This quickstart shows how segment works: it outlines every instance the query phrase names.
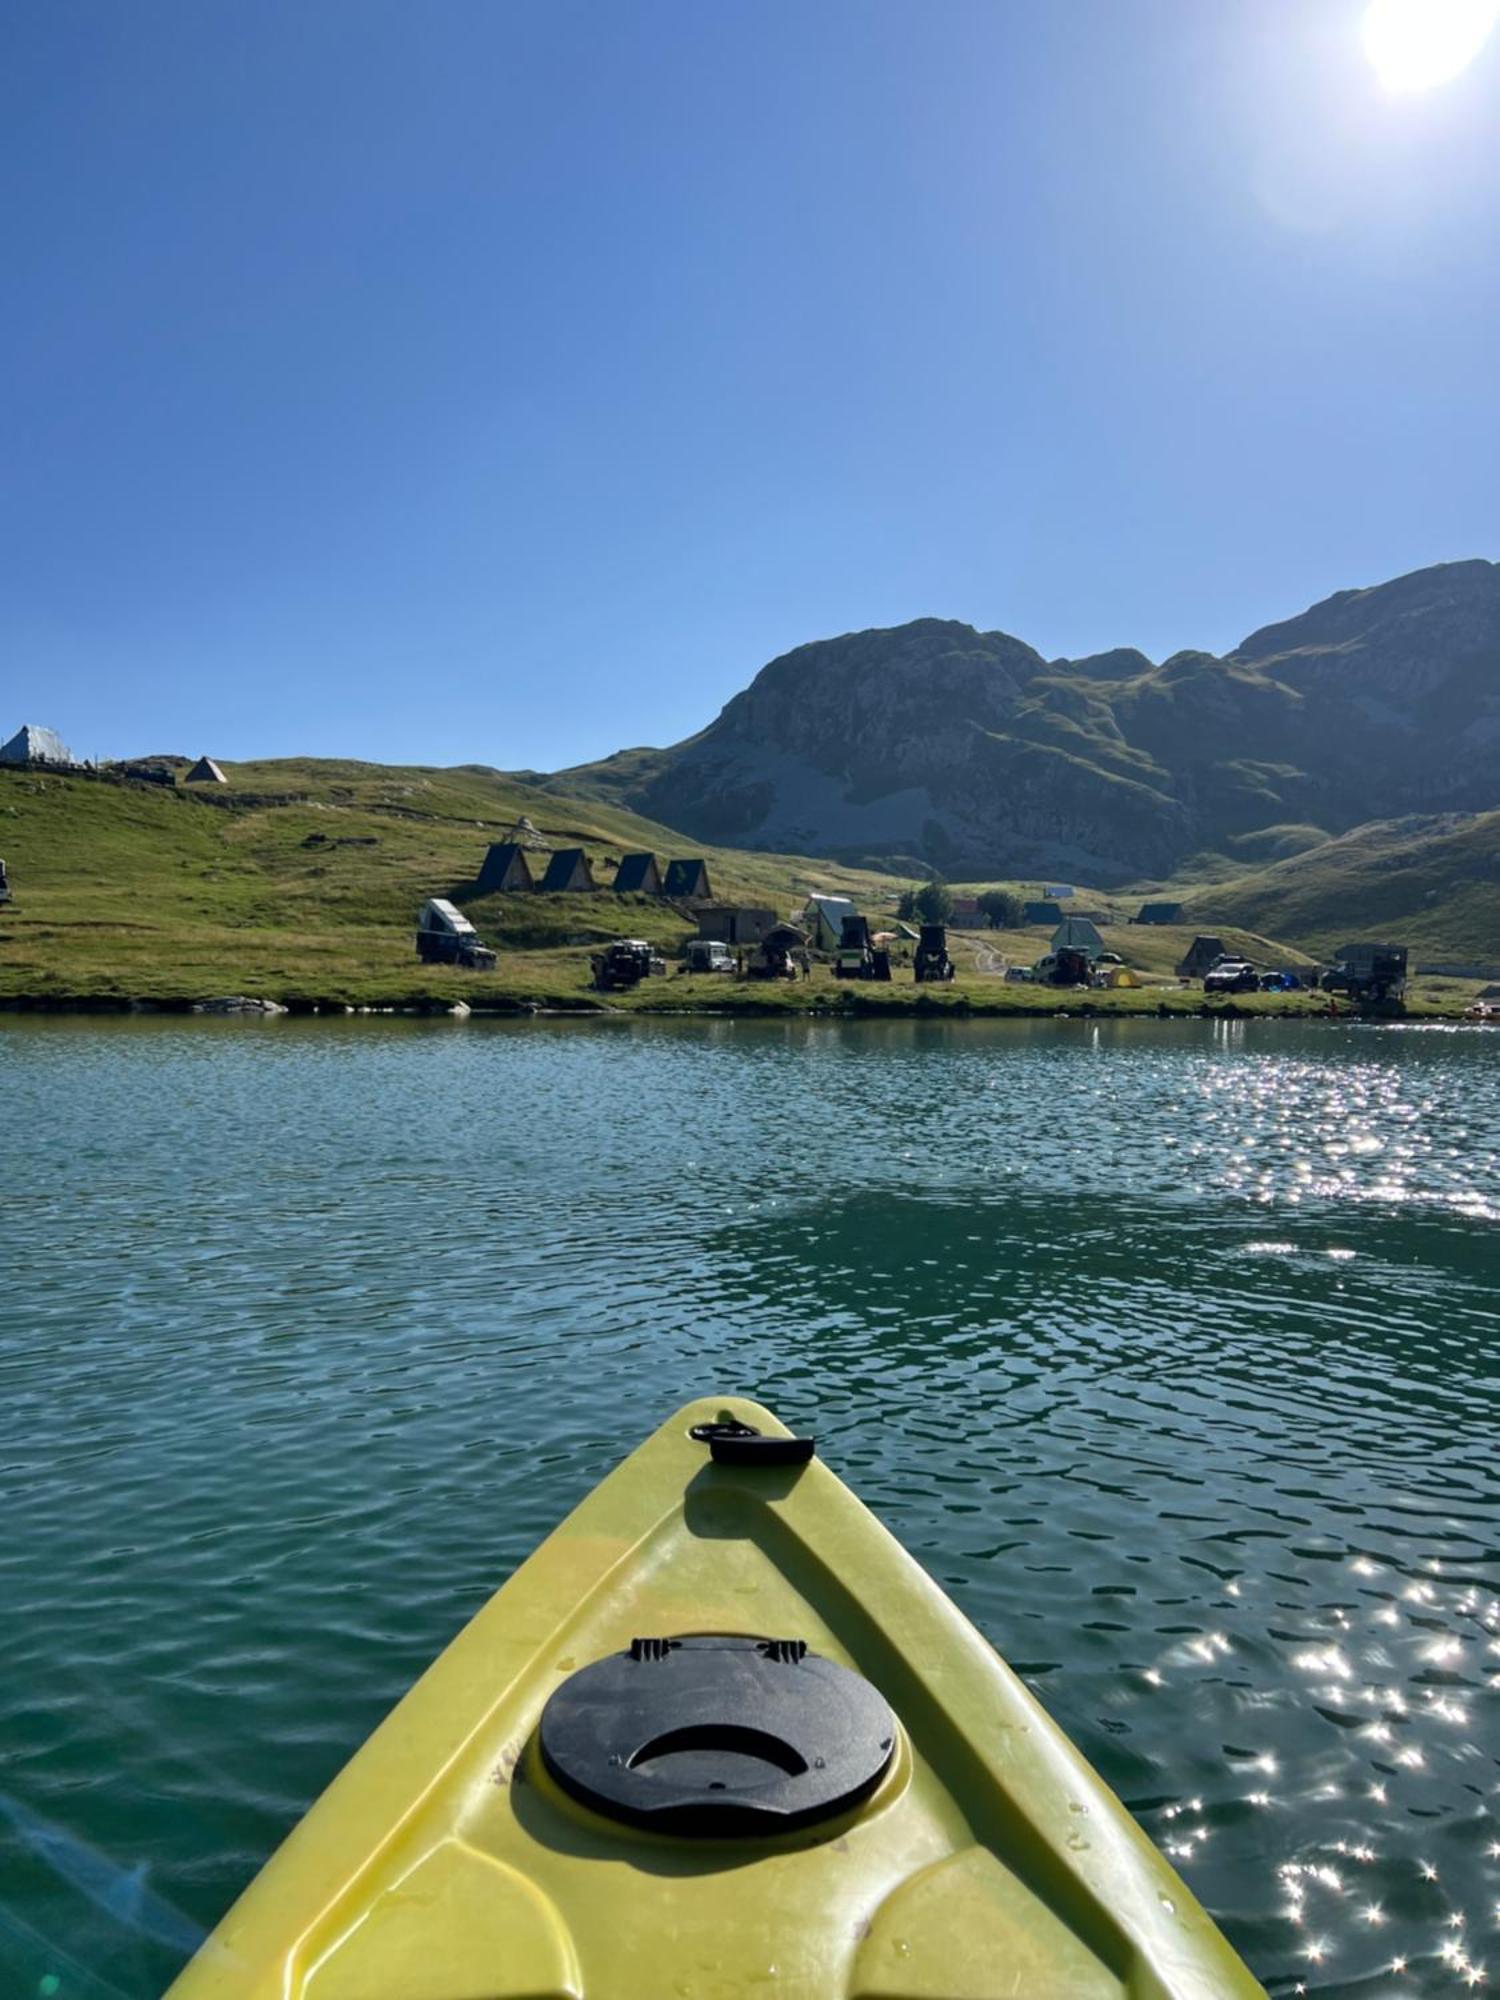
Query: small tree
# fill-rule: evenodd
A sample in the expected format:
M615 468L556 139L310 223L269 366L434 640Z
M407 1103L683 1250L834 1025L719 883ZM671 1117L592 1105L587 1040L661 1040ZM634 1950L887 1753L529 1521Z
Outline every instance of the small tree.
M947 922L952 914L954 898L946 883L940 876L934 875L932 879L916 892L914 898L915 913L921 922L934 924Z
M897 909L898 919L909 923L915 918L917 890L913 888L902 892L898 900Z
M1015 929L1023 927L1024 906L1020 897L1009 891L995 889L984 892L978 899L979 907L986 915L992 928Z

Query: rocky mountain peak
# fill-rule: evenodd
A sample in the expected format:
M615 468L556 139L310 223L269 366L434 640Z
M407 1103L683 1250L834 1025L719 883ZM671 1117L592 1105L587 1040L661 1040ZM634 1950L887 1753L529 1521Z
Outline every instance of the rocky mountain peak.
M1443 564L1369 588L1339 592L1292 619L1262 627L1226 657L1181 651L1158 666L1131 648L1050 663L1016 637L934 617L809 643L772 660L702 733L668 751L631 753L557 777L555 785L601 793L706 839L852 858L924 857L948 873L982 877L1073 874L1101 883L1167 873L1189 857L1288 826L1332 834L1376 818L1415 812L1488 810L1500 795L1500 564L1480 560Z

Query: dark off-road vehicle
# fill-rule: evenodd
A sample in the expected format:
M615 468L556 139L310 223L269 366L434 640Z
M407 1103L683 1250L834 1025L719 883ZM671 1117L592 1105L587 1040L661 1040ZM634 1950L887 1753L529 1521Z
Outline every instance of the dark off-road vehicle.
M955 975L955 967L947 951L945 926L938 923L922 924L913 960L914 983L944 982L951 981Z
M889 950L875 948L871 940L868 920L860 914L843 918L840 945L833 964L834 976L842 979L891 980L891 964Z
M623 939L612 942L591 958L594 986L598 991L630 990L648 976L663 976L666 970L665 960L655 953L647 940Z

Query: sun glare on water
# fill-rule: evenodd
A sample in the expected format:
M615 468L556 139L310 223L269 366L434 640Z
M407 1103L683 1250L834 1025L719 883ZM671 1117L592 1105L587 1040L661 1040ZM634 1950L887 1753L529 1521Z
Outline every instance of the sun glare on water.
M1366 52L1384 88L1393 93L1421 92L1453 79L1472 62L1500 18L1500 0L1372 0L1363 19L1363 39Z

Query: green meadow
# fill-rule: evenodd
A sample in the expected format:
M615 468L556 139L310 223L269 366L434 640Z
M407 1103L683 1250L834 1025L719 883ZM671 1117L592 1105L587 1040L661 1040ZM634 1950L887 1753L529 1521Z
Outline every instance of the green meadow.
M672 961L695 927L690 913L654 898L616 895L605 886L585 895L477 895L473 884L487 847L526 814L551 847L581 846L603 885L623 852L647 847L661 856L703 854L717 899L793 912L812 890L850 894L872 919L892 921L903 883L892 876L805 857L701 846L608 802L565 795L476 767L447 770L308 760L227 765L227 788L166 787L0 769L0 843L15 893L0 909L0 1002L45 1004L186 1004L232 994L303 1006L442 1006L462 1000L477 1008L882 1012L1197 1011L1202 992L1169 985L1079 996L1004 982L1004 964L1029 964L1047 948L1048 930L953 934L958 976L951 986L915 991L904 967L889 986L843 984L819 966L810 980L779 986L673 973L626 995L598 996L590 988L589 952L619 935L647 937ZM1155 930L1127 923L1139 896L1081 894L1080 901L1103 912L1106 942L1150 982L1167 981L1195 929L1210 928L1260 962L1307 964L1305 951L1263 933L1212 921L1212 890L1200 891L1192 923ZM413 940L416 912L429 894L455 899L501 957L493 975L420 965ZM1326 1004L1309 996L1241 996L1236 1012L1311 1013ZM1459 1011L1476 983L1452 981L1423 986L1416 1005L1441 1012Z

